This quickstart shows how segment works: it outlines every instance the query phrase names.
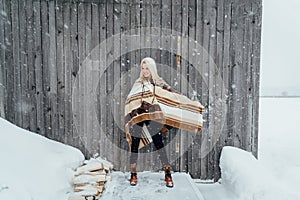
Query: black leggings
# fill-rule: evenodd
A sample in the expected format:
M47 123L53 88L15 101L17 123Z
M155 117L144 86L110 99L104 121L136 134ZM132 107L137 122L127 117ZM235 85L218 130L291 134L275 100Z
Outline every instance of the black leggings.
M133 126L132 130L131 128L132 142L131 149L130 164L136 163L138 156L138 149L140 141L141 138L140 138L142 131L143 124L146 123L147 127L152 138L154 144L159 153L159 157L163 166L169 164L165 148L163 148L164 146L162 139L162 135L160 131L163 125L153 121L145 121Z

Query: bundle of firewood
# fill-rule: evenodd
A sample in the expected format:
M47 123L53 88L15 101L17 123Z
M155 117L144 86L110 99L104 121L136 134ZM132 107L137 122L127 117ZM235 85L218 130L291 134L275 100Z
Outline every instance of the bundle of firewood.
M92 158L92 159L85 161L84 164L76 169L73 180L74 190L74 192L70 195L69 200L92 200L99 199L101 196L104 190L106 181L107 181L108 177L108 175L113 168L113 166L110 162L103 160L100 158Z

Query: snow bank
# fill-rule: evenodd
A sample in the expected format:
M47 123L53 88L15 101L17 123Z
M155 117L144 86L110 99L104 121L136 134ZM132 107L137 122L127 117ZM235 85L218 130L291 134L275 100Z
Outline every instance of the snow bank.
M226 188L233 191L238 197L238 199L243 200L283 200L300 199L299 197L294 194L287 188L281 185L274 176L272 176L270 172L260 164L256 158L250 153L240 149L232 147L224 147L222 151L220 160L221 176L222 177L221 182Z
M34 133L29 132L14 125L1 118L0 119L0 157L1 161L0 172L0 200L12 200L16 199L29 200L35 199L46 200L66 200L69 194L67 194L73 190L71 183L75 168L84 162L84 155L77 149L49 139Z

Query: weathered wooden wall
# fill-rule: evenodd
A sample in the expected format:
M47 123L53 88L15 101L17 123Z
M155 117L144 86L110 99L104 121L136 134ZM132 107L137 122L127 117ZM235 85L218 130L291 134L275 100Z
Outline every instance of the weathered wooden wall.
M0 115L19 126L45 136L80 148L88 157L98 153L114 163L116 169L128 170L129 150L123 130L124 101L133 82L137 77L137 67L141 59L146 56L151 56L159 63L171 68L159 68L160 75L175 88L190 97L195 96L206 106L207 111L204 115L205 123L201 134L194 134L173 129L164 139L166 143L170 142L168 153L174 169L180 171L189 171L193 177L207 179L218 178L220 174L218 165L221 149L225 144L242 148L257 154L259 74L260 60L261 19L262 5L261 0L142 0L119 0L98 1L84 0L54 0L0 0ZM199 59L197 52L193 53L196 44L189 41L166 39L139 41L141 46L156 42L159 48L140 49L130 52L126 51L127 47L137 44L134 39L114 38L112 42L104 42L113 35L134 29L131 33L137 35L147 34L136 28L158 27L153 34L161 35L163 29L169 29L178 38L177 32L194 40L206 50L218 68L213 68L212 61L200 62L200 66L192 66L191 61ZM160 164L155 154L143 154L138 161L140 170L155 170ZM97 69L78 76L81 68L86 66L84 62L93 49L92 60L97 60L97 53L104 63L93 63L92 68ZM215 109L215 104L211 99L223 101L221 110ZM179 53L162 50L160 46L175 48ZM110 58L122 54L104 69ZM223 126L218 125L220 115L226 120ZM220 76L225 90L219 84L215 76ZM96 92L96 101L87 94ZM152 151L153 145L143 150L143 152ZM103 41L103 48L97 47ZM206 76L209 82L203 82ZM79 125L74 122L79 119ZM188 82L183 81L183 76Z

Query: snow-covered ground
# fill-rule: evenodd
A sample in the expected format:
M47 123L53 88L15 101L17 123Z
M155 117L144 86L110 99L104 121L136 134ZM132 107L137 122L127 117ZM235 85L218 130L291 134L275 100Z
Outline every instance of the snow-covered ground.
M111 173L112 181L108 181L106 190L102 199L190 199L200 200L202 195L205 200L270 200L295 200L300 199L298 188L300 187L300 135L299 121L297 116L300 111L300 98L262 98L260 102L259 151L259 159L257 160L249 153L239 149L229 147L223 148L221 159L222 180L214 184L199 180L193 180L185 173L174 173L175 188L168 188L164 187L163 173L156 173L144 172L139 174L139 185L135 187L129 186L128 181L129 173L115 172ZM71 180L74 173L73 169L80 165L84 160L82 153L74 148L45 138L36 134L23 130L0 118L0 156L1 160L0 173L0 200L13 200L18 199L27 200L67 200L72 189Z
M206 200L214 200L218 199L227 200L245 200L249 199L254 200L284 200L300 200L300 194L299 190L300 184L300 130L298 113L300 113L300 98L260 98L259 128L259 157L257 161L250 153L228 148L224 151L223 149L221 160L222 178L221 183L207 184L196 184ZM202 183L199 179L194 181Z
M77 149L48 139L44 137L17 127L1 118L0 119L0 157L1 161L0 170L0 200L67 200L69 192L73 191L71 183L74 171L73 169L79 165L84 161L84 155Z
M165 186L164 173L162 172L153 173L153 172L146 171L138 173L138 184L134 187L129 185L129 181L130 173L116 172L112 172L112 181L107 183L107 188L103 195L101 199L106 200L156 200L160 199L167 200L172 200L176 199L185 200L204 200L203 196L197 188L192 178L188 174L184 173L177 173L173 174L174 186L173 188L168 188Z

